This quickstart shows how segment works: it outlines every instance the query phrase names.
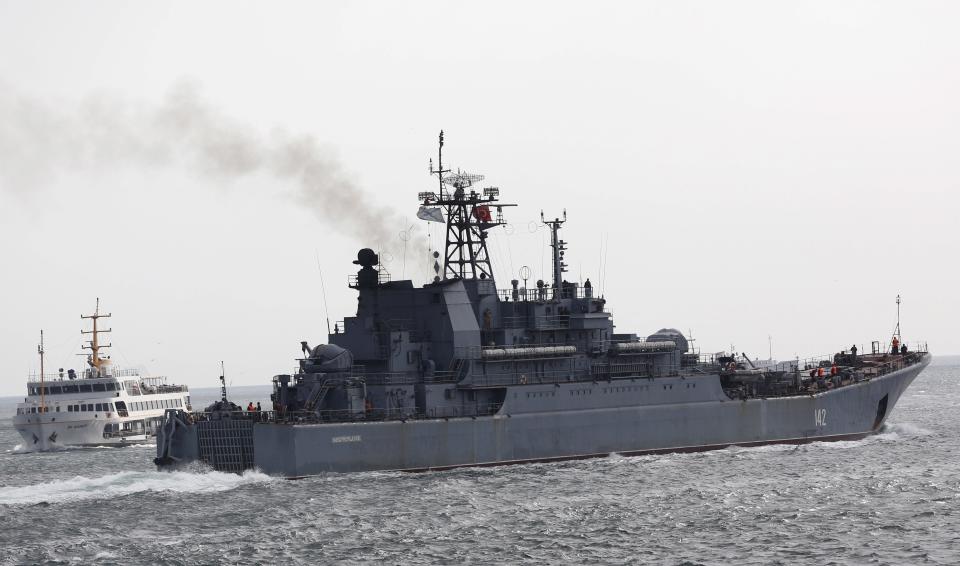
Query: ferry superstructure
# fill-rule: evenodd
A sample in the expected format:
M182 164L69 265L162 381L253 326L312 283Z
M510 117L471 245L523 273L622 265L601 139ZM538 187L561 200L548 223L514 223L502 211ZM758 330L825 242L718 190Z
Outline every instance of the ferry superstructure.
M80 318L92 320L93 330L81 332L92 337L83 348L89 351L86 360L88 367L81 372L59 369L56 373L44 374L43 335L38 350L41 362L40 373L29 377L26 397L17 406L13 424L24 440L23 448L29 450L49 450L71 446L119 445L144 442L155 435L166 409L191 410L188 386L168 384L166 378L146 376L136 369L115 369L109 357L100 356L101 350L112 345L100 343L100 335L113 329L99 329L98 320L112 315L99 313L99 299L95 313Z

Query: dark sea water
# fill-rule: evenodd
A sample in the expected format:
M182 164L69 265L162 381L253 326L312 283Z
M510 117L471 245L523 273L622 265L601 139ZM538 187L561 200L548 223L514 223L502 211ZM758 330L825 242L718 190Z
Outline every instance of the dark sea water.
M206 471L156 472L152 463L155 446L71 450L53 453L24 453L10 420L15 399L0 399L0 564L97 564L402 563L805 564L960 564L960 358L935 360L904 394L881 433L860 441L727 449L708 453L626 457L415 474L391 473L336 474L295 481L276 479L254 472L239 476Z

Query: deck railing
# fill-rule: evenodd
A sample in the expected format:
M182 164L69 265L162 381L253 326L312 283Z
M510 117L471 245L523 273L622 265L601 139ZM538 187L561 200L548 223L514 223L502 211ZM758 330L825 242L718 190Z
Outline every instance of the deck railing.
M557 291L552 286L512 289L514 288L498 289L497 294L501 301L508 302L549 302L555 299L568 298L585 299L590 298L601 299L594 289L568 285L568 286Z
M167 413L187 415L186 422L217 420L225 418L267 423L296 424L316 424L342 422L365 422L376 421L466 418L495 415L500 409L503 403L481 403L476 405L456 406L436 406L421 412L411 408L372 408L360 411L343 410L298 411L252 411L208 412L203 411L189 412L168 408Z

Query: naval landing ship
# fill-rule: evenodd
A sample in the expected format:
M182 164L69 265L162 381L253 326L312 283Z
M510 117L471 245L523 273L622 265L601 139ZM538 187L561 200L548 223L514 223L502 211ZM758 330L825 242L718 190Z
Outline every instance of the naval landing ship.
M237 472L251 468L282 477L371 470L421 470L595 457L616 453L628 455L767 444L858 439L881 428L902 393L931 360L926 348L899 347L899 330L891 346L874 342L870 353L845 352L826 358L755 367L745 356L697 354L681 332L665 328L645 337L616 332L605 298L595 294L589 280L581 284L563 280L565 243L559 235L566 216L543 222L551 230L552 280L529 287L513 279L505 290L497 287L487 249L488 232L505 223L498 188L477 186L483 177L443 169L441 132L438 168L430 170L440 178L437 192L419 193L420 218L446 224L446 242L443 258L435 251L435 280L419 287L409 280L392 281L373 250L361 249L355 262L360 268L347 282L359 294L356 315L335 326L322 346L300 342L303 355L296 372L273 377L272 411L243 411L225 398L201 413L169 408L157 439L157 464L162 467L200 460L219 470Z

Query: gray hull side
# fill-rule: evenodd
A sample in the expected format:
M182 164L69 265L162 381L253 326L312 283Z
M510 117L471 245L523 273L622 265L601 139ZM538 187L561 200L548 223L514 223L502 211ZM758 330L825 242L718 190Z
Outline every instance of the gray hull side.
M677 391L676 402L663 402L662 396L654 403L629 406L529 413L510 413L510 402L494 417L301 425L264 423L254 426L255 465L263 472L288 477L301 477L327 472L347 472L377 470L419 470L599 456L614 453L630 454L666 451L701 450L737 445L857 438L875 431L890 414L901 394L930 360L874 379L816 395L747 400L709 399ZM591 388L590 384L579 383L571 386ZM591 385L599 393L602 383Z

